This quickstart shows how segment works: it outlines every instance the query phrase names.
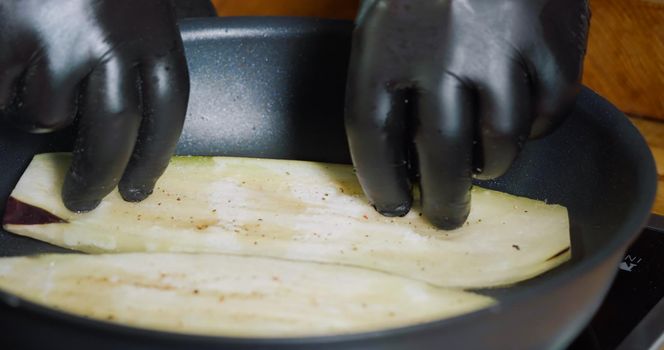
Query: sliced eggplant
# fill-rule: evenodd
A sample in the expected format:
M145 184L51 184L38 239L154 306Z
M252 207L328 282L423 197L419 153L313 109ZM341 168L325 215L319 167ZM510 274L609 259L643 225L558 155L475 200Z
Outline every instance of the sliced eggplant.
M416 324L449 317L483 308L493 303L491 298L472 293L435 287L419 281L375 271L345 266L264 258L222 255L156 253L131 253L110 255L90 255L70 254L0 259L0 288L32 301L73 314L144 328L196 334L244 337L279 337L325 335L376 330Z
M60 188L71 157L66 154L43 154L35 157L11 195L11 210L7 210L3 221L6 230L64 247L91 253L114 252L175 252L220 253L338 264L358 267L410 278L443 287L474 288L506 285L536 276L568 260L570 243L568 216L564 207L475 187L473 191L472 209L466 226L454 231L437 230L423 218L417 205L403 218L388 218L376 213L365 198L350 166L296 161L210 157L175 157L152 195L141 203L124 202L117 192L111 193L93 212L78 214L68 211L60 200Z

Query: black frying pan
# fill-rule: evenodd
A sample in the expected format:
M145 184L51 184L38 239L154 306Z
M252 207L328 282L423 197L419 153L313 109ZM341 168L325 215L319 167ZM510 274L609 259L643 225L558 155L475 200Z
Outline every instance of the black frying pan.
M483 186L565 205L570 209L573 260L548 274L510 288L484 291L499 298L500 303L490 308L455 318L401 329L343 336L272 340L256 340L191 336L147 331L76 317L35 305L5 293L0 293L0 345L10 348L141 349L239 348L244 349L441 349L539 349L564 347L585 325L599 305L615 274L617 265L628 244L638 233L648 218L656 187L655 166L649 150L638 132L618 110L590 90L584 89L573 112L562 127L549 137L529 143L509 173L496 181L484 182ZM177 150L179 154L243 156L341 162L350 162L343 127L343 97L351 28L349 22L276 18L193 19L181 24L192 80L191 98L185 130ZM33 154L44 151L67 150L71 145L72 131L46 136L26 135L2 125L0 129L0 202L4 202ZM0 255L21 255L64 250L0 231Z

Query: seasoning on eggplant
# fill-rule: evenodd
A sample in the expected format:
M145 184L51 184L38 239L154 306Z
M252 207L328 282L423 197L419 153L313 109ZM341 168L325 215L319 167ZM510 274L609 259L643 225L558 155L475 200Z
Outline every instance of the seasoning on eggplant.
M442 287L477 288L500 286L522 281L554 268L570 258L569 225L567 211L564 207L476 187L473 191L473 206L467 224L455 231L438 230L427 222L416 205L405 217L386 218L375 212L365 198L350 166L296 161L211 157L175 157L152 195L141 203L125 203L116 191L104 199L96 210L83 214L75 214L66 209L60 199L60 186L70 158L69 154L43 154L35 157L11 195L16 200L42 209L68 222L36 225L5 223L6 230L68 248L90 253L109 252L187 252L236 254L311 262L338 264L370 269L414 279ZM516 255L514 245L521 249Z
M386 329L432 321L474 311L495 303L492 298L465 291L436 287L416 280L361 268L337 265L266 258L211 254L134 253L130 254L100 255L67 254L0 259L0 288L37 303L86 317L149 329L207 335L243 337L281 337L327 335Z

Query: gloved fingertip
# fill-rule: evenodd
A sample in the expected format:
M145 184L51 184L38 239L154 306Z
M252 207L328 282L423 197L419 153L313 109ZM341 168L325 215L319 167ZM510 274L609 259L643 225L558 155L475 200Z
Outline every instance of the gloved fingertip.
M69 174L65 179L62 189L61 195L63 203L68 210L77 213L85 213L94 210L100 203L103 198L103 195L101 198L85 190L86 186L84 184L85 182L73 175Z
M118 187L121 195L124 200L128 202L139 202L144 200L148 197L153 193L153 186L141 185L138 186L134 185L130 185L120 182Z
M63 195L63 202L66 208L71 211L77 213L85 213L94 210L101 202L101 200L97 200L74 198Z
M473 172L473 177L478 180L485 181L492 180L500 177L507 173L515 159L517 154L521 151L522 147L516 146L517 151L512 151L505 147L505 152L499 156L496 155L493 159L492 165L489 167L476 168Z
M390 206L382 206L375 204L373 206L377 212L384 216L389 217L402 217L406 215L410 210L412 202L408 201L409 202L402 203L395 206L394 205Z
M482 172L478 172L473 174L473 177L478 180L485 181L492 180L496 178L496 177L486 173Z
M431 224L440 229L445 230L454 230L459 228L466 222L470 212L470 201L465 201L462 203L450 205L443 208L432 215L425 212L425 217L429 220Z
M436 227L443 230L454 230L459 228L466 222L468 215L460 217L451 217L433 218L429 218L429 221Z

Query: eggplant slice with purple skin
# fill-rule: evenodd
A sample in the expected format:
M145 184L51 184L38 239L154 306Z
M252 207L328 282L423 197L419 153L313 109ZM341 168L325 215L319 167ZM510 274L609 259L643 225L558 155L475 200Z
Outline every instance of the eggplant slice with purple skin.
M151 197L140 203L124 202L117 191L106 197L95 211L81 214L72 213L63 206L59 192L70 158L69 154L42 154L35 157L11 194L13 210L8 211L4 221L5 230L67 248L89 253L156 252L173 252L230 254L336 264L370 269L407 277L441 287L470 289L509 285L541 274L568 260L570 243L568 215L564 207L475 187L473 191L473 207L466 226L454 231L440 231L424 220L417 205L405 217L389 218L376 213L366 200L350 166L299 161L214 157L174 157ZM25 223L29 217L46 218L44 222Z
M103 200L97 209L88 213L72 213L63 206L59 193L71 157L67 154L36 155L8 200L3 223L5 230L87 253L105 253L100 255L65 254L0 259L0 288L32 301L83 316L145 328L196 334L248 337L279 337L325 335L386 329L442 319L493 305L496 300L464 290L502 286L528 279L560 265L570 258L569 222L565 207L479 188L473 190L473 208L467 223L455 232L438 230L423 218L417 205L404 217L390 218L377 214L366 200L350 166L297 161L212 157L175 157L150 198L140 203L126 203L116 191Z

